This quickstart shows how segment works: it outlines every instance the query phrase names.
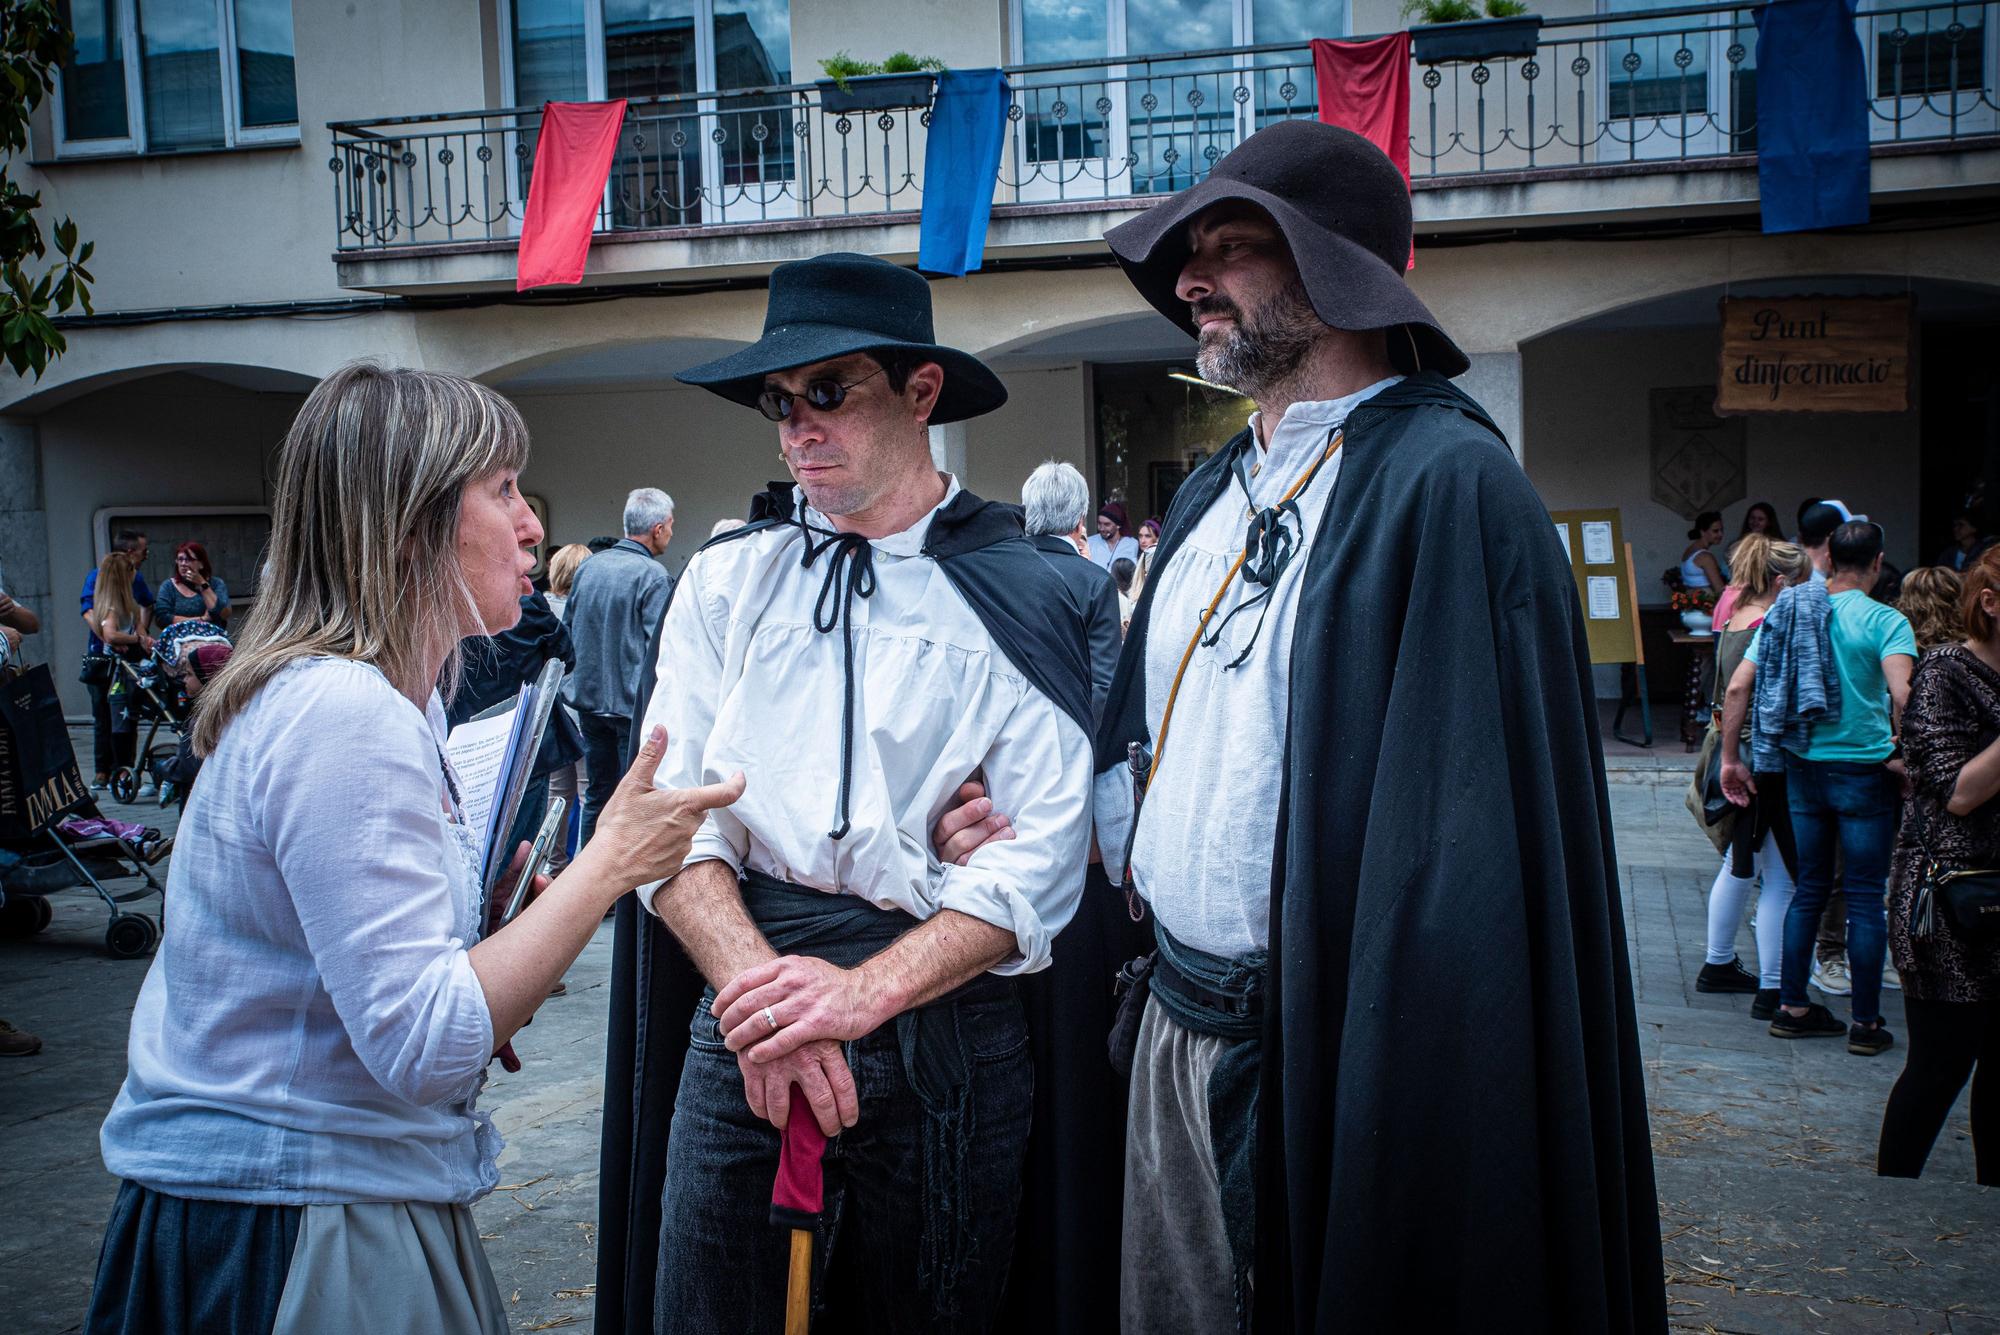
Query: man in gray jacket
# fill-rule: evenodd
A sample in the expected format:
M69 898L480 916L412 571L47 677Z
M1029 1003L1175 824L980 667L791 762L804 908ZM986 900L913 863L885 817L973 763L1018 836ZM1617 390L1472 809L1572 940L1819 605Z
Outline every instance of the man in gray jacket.
M1084 556L1079 544L1089 503L1089 490L1080 472L1071 464L1051 461L1036 468L1025 481L1022 493L1027 538L1059 572L1084 622L1091 667L1093 716L1100 715L1121 648L1122 634L1116 588L1107 572Z
M578 661L563 690L564 699L578 714L587 772L580 837L587 842L625 767L647 649L664 616L674 584L658 560L672 537L674 507L671 497L655 487L633 489L625 502L622 539L580 565L565 611L565 619Z

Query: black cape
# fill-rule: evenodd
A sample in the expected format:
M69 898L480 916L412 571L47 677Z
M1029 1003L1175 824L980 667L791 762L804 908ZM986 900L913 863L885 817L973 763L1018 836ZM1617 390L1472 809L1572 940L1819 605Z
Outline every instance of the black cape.
M1347 421L1340 470L1307 561L1291 658L1289 733L1270 742L1283 777L1272 876L1269 997L1263 1037L1257 1149L1256 1325L1259 1331L1392 1329L1417 1305L1434 1328L1613 1332L1665 1330L1661 1250L1644 1089L1590 667L1572 572L1541 502L1485 412L1440 375L1412 376L1358 407ZM1247 431L1190 476L1175 498L1107 705L1096 761L1102 772L1147 736L1143 668L1151 598L1192 523L1225 487Z
M1050 968L1023 980L1023 1000L1036 1067L1035 1106L1024 1195L1003 1329L1025 1329L1027 1319L1065 1332L1115 1329L1124 1091L1105 1054L1114 974L1138 948L1121 897L1094 869L1075 919L1057 938ZM653 1330L661 1209L669 1131L691 1016L705 982L665 927L628 894L616 904L601 1157L596 1328L602 1335L636 1335ZM1089 735L1094 731L1084 609L1022 534L1018 510L962 492L934 518L924 546L971 606L1010 663ZM752 502L749 525L710 540L728 542L791 519L793 484L775 483ZM662 628L655 630L640 694L639 718L652 692Z

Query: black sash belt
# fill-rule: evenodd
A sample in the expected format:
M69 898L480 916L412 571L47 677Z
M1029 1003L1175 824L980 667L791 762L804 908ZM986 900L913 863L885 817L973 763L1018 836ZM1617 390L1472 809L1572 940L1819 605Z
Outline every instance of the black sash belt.
M906 1079L924 1114L922 1166L923 1211L919 1281L940 1315L952 1313L956 1286L970 1254L968 1161L973 1124L970 1074L973 1064L957 1023L960 1002L1006 998L1017 990L1013 979L984 973L935 1001L901 1014L892 1021ZM855 896L795 885L749 870L742 883L744 906L772 946L781 952L814 956L841 967L857 967L919 923L907 912L877 907Z

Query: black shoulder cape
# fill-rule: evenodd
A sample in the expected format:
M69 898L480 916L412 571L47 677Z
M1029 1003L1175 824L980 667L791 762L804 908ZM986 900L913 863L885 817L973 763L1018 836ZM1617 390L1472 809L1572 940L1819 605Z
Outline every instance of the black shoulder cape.
M1340 472L1306 565L1291 660L1289 734L1271 742L1283 777L1272 876L1269 998L1262 1049L1257 1155L1256 1324L1260 1331L1382 1330L1403 1324L1415 1302L1435 1328L1613 1332L1665 1330L1660 1238L1643 1080L1590 668L1573 576L1543 506L1485 412L1442 376L1414 375L1358 407L1347 421ZM1151 596L1193 521L1224 488L1247 432L1195 472L1177 495L1112 688L1098 742L1099 771L1124 761L1127 741L1147 739L1143 669Z
M1125 911L1120 897L1096 877L1074 922L1057 938L1052 966L1024 981L1024 999L1036 1063L1035 1118L1007 1310L1043 1320L1067 1311L1061 1330L1096 1331L1115 1326L1118 1216L1122 1178L1122 1118L1108 1111L1113 1094L1123 1107L1123 1092L1104 1054L1112 980L1129 942L1114 927ZM596 1329L603 1335L652 1331L661 1210L669 1132L691 1015L705 984L670 932L629 894L616 907L601 1154ZM924 544L1015 668L1089 735L1094 728L1082 614L1059 577L1023 536L1018 510L962 492L934 518ZM707 544L732 541L792 520L793 488L778 482L752 500L749 525L720 535ZM640 717L654 687L662 627L655 630L641 692ZM1078 1264L1095 1271L1079 1285Z

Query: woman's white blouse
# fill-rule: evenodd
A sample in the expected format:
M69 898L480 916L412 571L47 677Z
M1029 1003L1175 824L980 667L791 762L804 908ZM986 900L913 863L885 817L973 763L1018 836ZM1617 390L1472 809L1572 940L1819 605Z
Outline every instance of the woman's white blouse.
M131 1016L128 1075L100 1134L108 1171L171 1195L271 1203L471 1202L496 1186L500 1136L475 1105L494 1046L490 1012L467 955L482 917L470 837L443 782L444 712L435 696L421 712L372 667L327 657L294 663L272 679L231 723L202 771L179 829L165 899L165 935Z

